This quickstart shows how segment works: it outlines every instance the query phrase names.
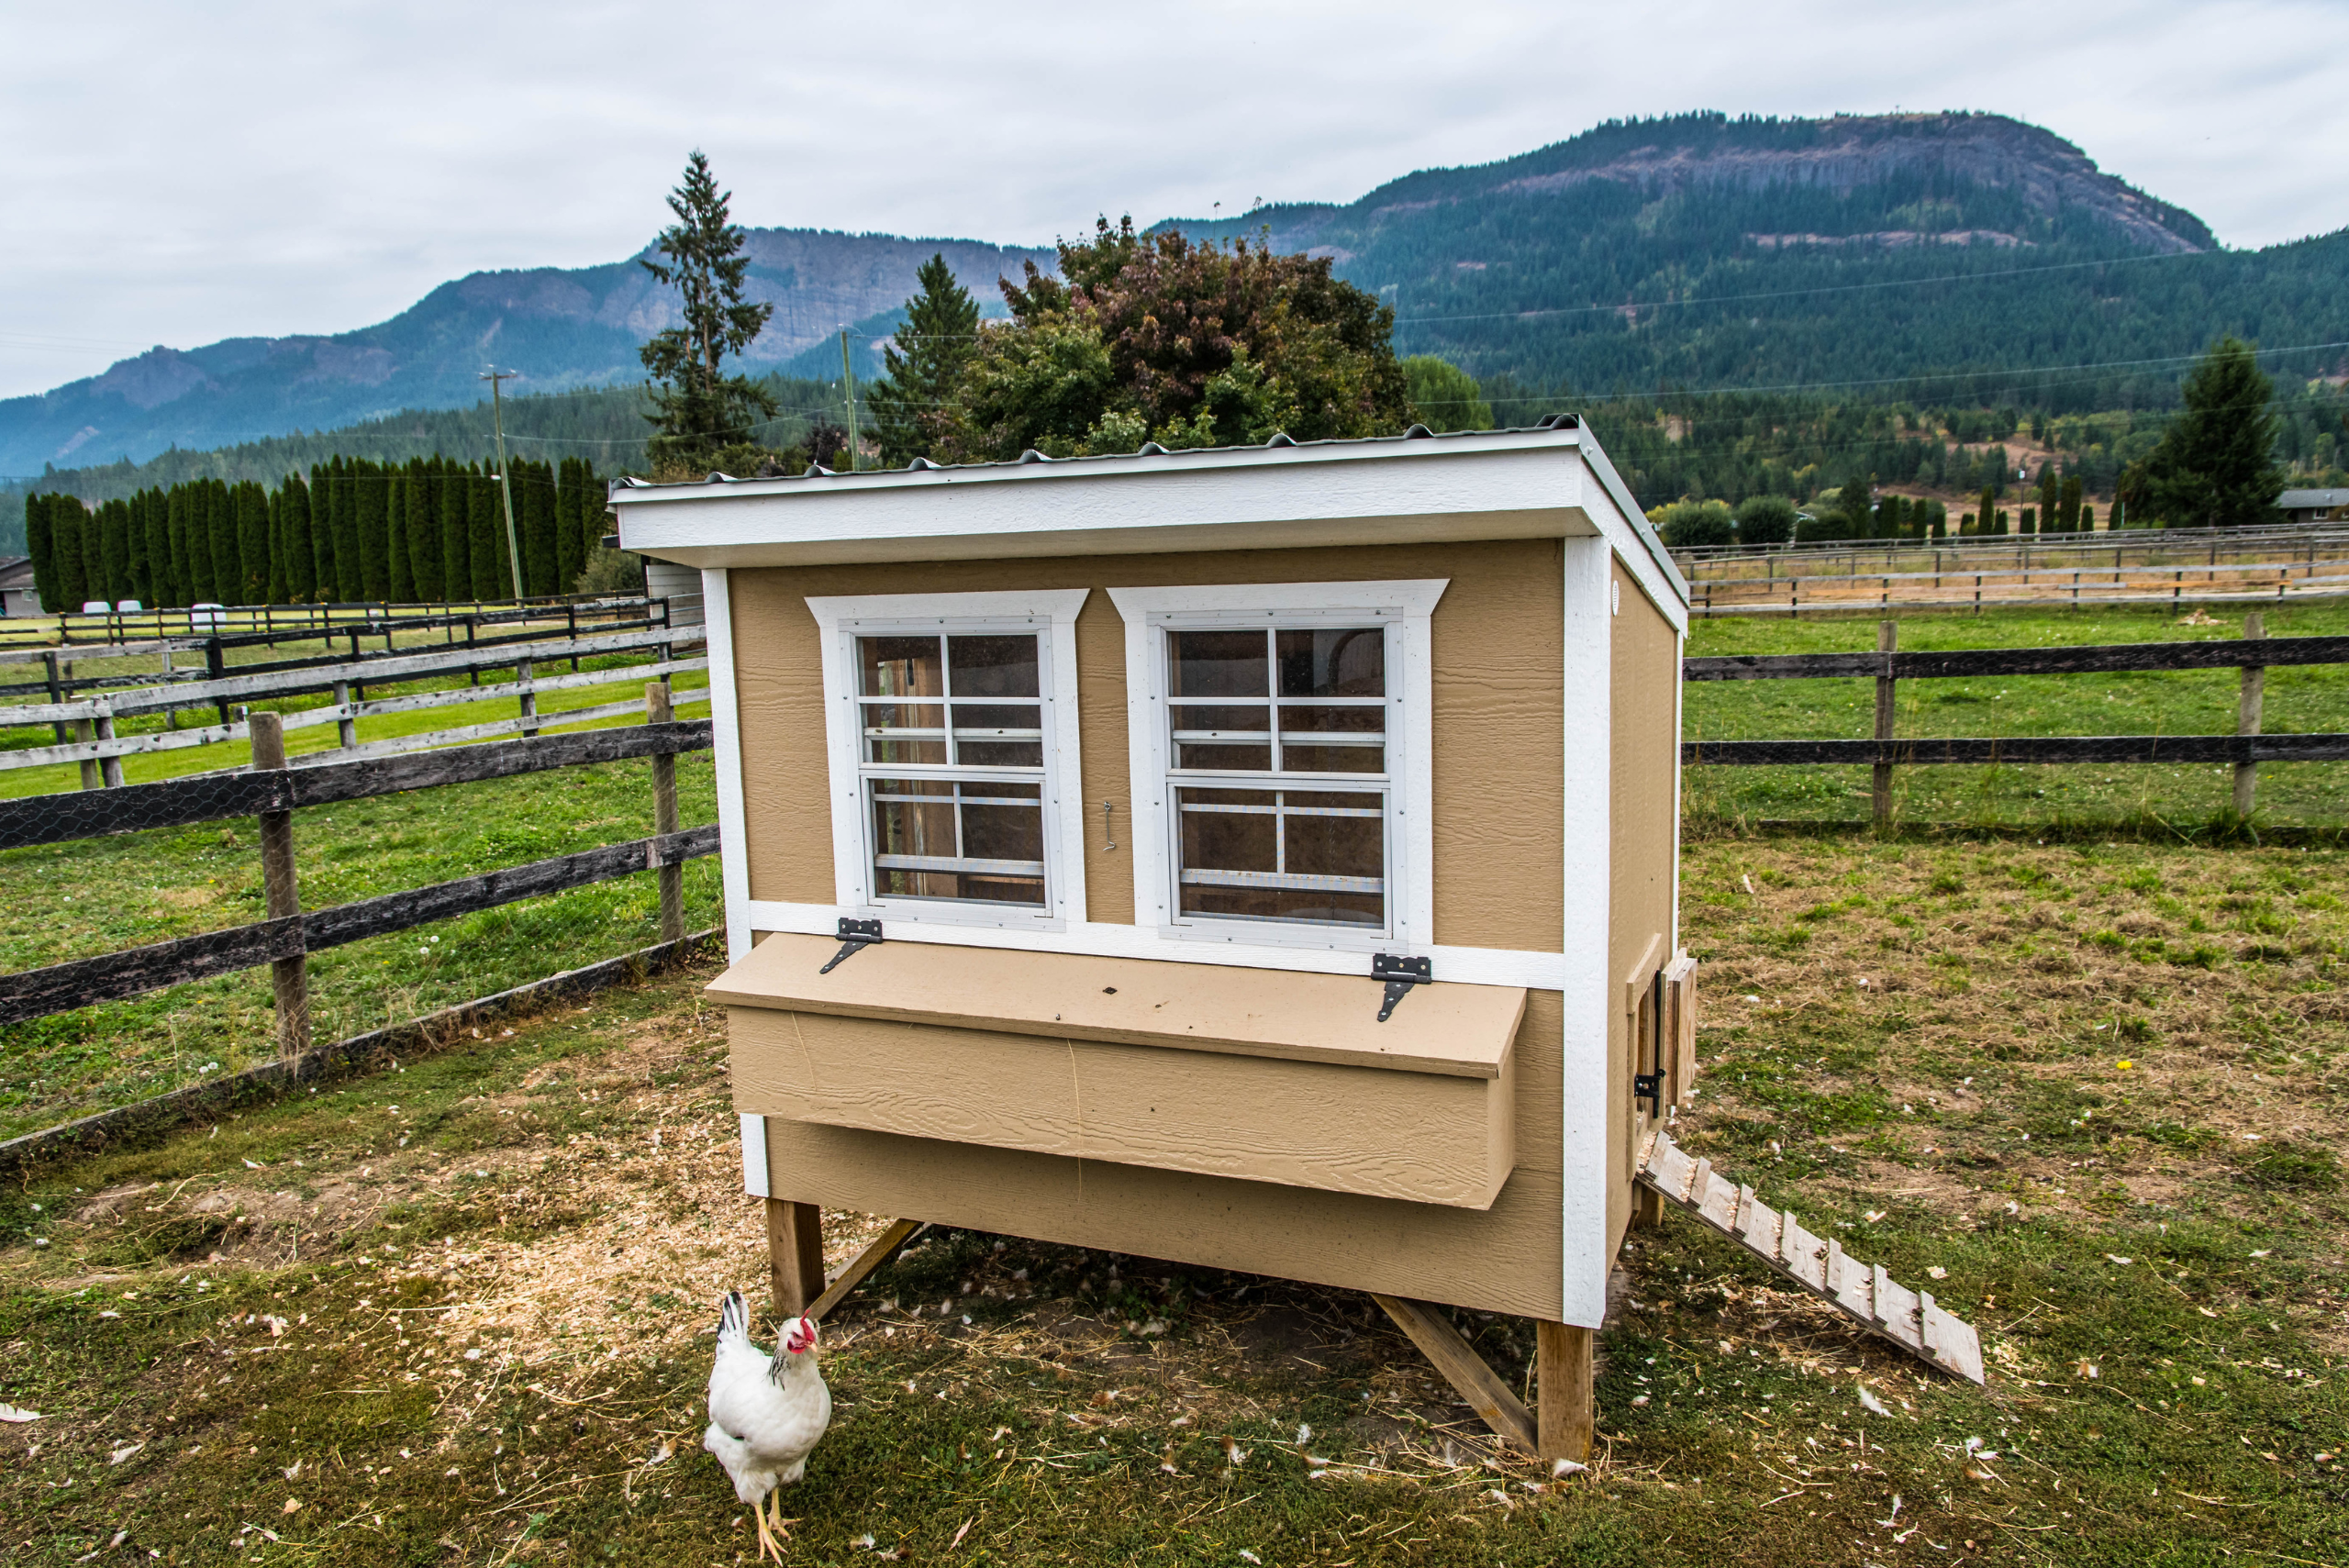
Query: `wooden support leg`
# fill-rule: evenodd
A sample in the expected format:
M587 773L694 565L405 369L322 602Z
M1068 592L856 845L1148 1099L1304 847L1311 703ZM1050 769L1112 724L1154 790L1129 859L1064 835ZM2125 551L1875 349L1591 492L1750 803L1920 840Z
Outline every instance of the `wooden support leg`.
M1666 1218L1664 1201L1660 1194L1642 1184L1635 1184L1632 1191L1631 1225L1636 1228L1652 1228L1661 1226Z
M777 1318L797 1317L824 1292L821 1210L818 1206L769 1197L765 1202L773 1297Z
M1591 1329L1543 1321L1537 1323L1538 1420L1537 1454L1545 1461L1566 1460L1586 1463L1591 1454L1595 1429L1594 1367L1593 1355L1595 1334Z
M1441 1308L1422 1302L1374 1294L1373 1299L1393 1318L1433 1365L1497 1435L1530 1451L1539 1449L1533 1418L1508 1386L1499 1378L1453 1326Z

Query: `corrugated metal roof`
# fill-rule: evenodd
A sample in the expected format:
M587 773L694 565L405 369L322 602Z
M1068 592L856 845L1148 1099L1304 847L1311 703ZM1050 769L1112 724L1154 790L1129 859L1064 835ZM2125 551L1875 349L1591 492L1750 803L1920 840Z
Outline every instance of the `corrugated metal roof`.
M2274 503L2278 508L2290 509L2326 507L2349 505L2349 489L2303 489L2284 491Z

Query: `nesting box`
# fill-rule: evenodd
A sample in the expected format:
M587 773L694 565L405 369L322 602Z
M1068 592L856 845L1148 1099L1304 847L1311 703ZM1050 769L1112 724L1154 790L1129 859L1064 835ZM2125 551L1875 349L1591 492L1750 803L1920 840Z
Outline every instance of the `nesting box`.
M1686 963L1675 965L1679 661L1688 590L1590 433L1565 416L1529 429L1094 458L615 487L623 548L699 571L707 626L729 959L710 994L727 1006L747 1188L774 1201L880 1213L1592 1328L1603 1316L1607 1273L1631 1214L1637 1141L1687 1085Z

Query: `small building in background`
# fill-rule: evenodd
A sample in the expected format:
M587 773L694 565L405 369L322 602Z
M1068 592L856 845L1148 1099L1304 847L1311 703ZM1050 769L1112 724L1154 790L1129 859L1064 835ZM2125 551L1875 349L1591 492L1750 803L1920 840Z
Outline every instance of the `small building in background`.
M2287 490L2279 495L2275 504L2283 513L2287 521L2294 523L2349 522L2349 488Z
M0 617L38 617L43 613L36 588L30 557L0 557Z

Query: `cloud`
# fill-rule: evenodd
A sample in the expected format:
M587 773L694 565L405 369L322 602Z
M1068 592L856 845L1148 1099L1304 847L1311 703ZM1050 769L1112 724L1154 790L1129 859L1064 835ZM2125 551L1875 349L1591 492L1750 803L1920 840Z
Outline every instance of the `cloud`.
M2233 4L1740 4L1733 0L1609 8L1547 3L1184 3L1130 8L1041 0L1014 10L879 0L853 6L782 8L724 4L338 6L137 0L106 8L16 6L0 30L15 69L0 106L0 186L14 241L0 256L0 395L42 389L160 341L185 347L226 336L346 330L392 316L436 284L476 269L606 262L635 252L666 217L660 199L693 145L711 153L742 221L1034 243L1087 229L1096 213L1159 217L1241 211L1256 198L1346 200L1414 168L1502 159L1615 117L1701 108L1789 115L1959 107L1997 110L2050 126L2119 176L2200 214L2232 244L2265 244L2349 223L2331 150L2349 140L2349 10L2310 0Z

